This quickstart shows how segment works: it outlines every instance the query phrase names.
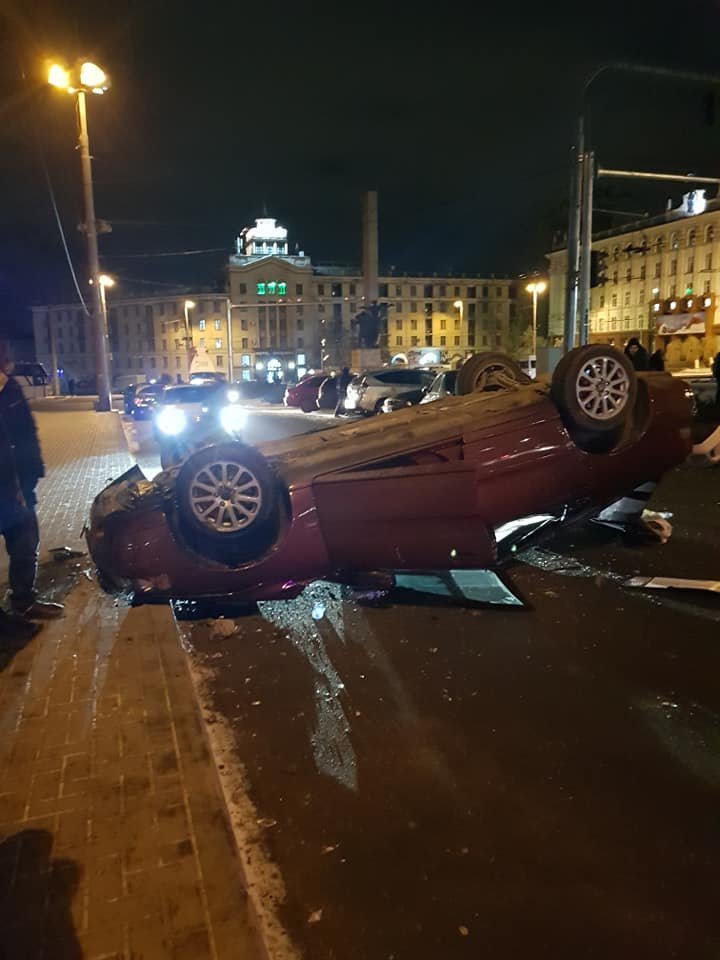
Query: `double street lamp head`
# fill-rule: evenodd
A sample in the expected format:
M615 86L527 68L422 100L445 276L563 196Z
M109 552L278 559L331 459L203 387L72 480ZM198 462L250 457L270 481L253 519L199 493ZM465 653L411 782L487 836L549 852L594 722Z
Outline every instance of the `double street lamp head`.
M90 92L96 94L102 94L109 88L109 79L105 71L96 64L86 61L76 65L74 69L68 69L60 64L55 63L50 66L48 72L48 84L73 94L79 91Z
M537 281L529 283L526 287L526 291L532 294L536 293L541 294L545 292L547 285L544 281Z

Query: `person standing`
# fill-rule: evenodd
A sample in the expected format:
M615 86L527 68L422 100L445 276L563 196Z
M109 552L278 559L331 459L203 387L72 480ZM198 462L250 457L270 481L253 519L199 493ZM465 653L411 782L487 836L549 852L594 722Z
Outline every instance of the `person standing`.
M341 413L345 413L345 404L347 389L352 379L352 377L347 366L344 366L337 380L337 401L334 416L339 417Z
M714 358L712 365L712 374L716 382L716 398L715 400L716 406L720 405L720 350Z
M649 359L647 351L641 344L637 337L633 337L629 339L625 349L625 354L630 360L633 366L636 371L647 371L649 368Z
M38 481L45 473L34 419L19 384L10 374L11 369L4 346L0 343L0 532L4 538L9 560L10 603L13 614L27 620L48 619L60 616L64 610L62 604L39 601L35 587L39 552L39 531L35 508L37 501L35 490Z
M664 355L664 351L660 348L659 348L653 352L649 359L649 369L652 371L656 371L663 372L665 368Z

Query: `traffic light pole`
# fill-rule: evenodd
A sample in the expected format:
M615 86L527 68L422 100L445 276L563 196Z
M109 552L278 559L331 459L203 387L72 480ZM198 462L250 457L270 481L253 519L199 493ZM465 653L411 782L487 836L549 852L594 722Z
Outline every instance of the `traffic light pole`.
M574 160L571 171L568 234L567 280L563 339L565 353L575 346L580 249L580 233L581 223L580 206L582 186L582 161L584 149L584 118L582 110L578 122L577 139Z
M580 264L579 291L579 344L584 345L588 343L592 247L592 215L595 168L593 151L587 151L585 155L583 167L582 208L582 238Z
M586 129L586 115L588 92L593 82L602 74L610 70L640 74L711 85L717 87L720 83L719 76L630 63L604 63L588 76L581 93L576 140L576 150L570 186L570 204L568 230L568 250L566 304L564 327L564 348L566 352L575 346L578 311L580 305L581 344L587 336L587 319L589 300L592 233L592 176L588 176L587 168L592 166L590 154L586 152L586 143L589 139ZM586 256L581 254L582 247L588 252ZM603 175L613 175L613 172L604 171ZM632 172L623 172L627 175L636 175Z

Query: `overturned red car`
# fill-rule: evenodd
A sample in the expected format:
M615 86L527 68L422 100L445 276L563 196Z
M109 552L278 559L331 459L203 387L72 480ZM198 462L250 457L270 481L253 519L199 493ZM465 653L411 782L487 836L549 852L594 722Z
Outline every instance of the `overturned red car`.
M308 582L321 577L349 583L374 572L488 568L496 565L509 545L558 523L591 519L641 483L655 479L684 460L690 451L691 406L683 382L663 373L636 374L626 357L609 346L593 345L568 352L550 378L530 381L510 359L497 354L478 354L466 362L457 375L457 395L378 418L266 444L256 449L235 441L210 444L149 482L136 467L107 487L94 501L86 537L95 563L107 581L130 580L140 595L182 598L225 596L249 600L292 597Z

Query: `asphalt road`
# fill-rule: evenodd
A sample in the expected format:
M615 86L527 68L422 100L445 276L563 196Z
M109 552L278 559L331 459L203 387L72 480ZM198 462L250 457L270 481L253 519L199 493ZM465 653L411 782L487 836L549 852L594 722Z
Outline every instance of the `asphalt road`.
M720 474L717 470L681 468L665 479L651 505L674 513L674 535L667 545L633 546L597 528L572 530L519 559L508 573L527 606L521 610L464 608L418 598L372 606L362 602L347 588L317 582L295 601L263 604L255 615L182 624L198 675L205 675L204 706L212 738L229 747L220 773L235 792L247 791L262 842L248 858L254 896L270 910L280 882L286 891L278 919L307 960L453 960L457 958L633 958L715 960L720 954L717 872L720 864L720 596L707 593L650 593L625 588L621 580L635 573L720 579Z

